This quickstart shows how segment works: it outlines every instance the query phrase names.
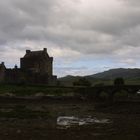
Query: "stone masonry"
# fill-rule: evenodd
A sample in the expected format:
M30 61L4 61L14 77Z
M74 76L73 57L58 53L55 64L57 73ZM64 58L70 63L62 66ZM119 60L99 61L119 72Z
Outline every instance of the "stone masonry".
M19 69L16 65L13 69L7 69L3 61L0 65L0 82L3 83L16 83L39 84L43 84L52 85L56 85L57 81L57 76L54 76L53 73L53 57L50 57L47 52L47 50L45 47L43 50L37 51L26 50L26 55L25 53L24 57L20 58L20 67Z

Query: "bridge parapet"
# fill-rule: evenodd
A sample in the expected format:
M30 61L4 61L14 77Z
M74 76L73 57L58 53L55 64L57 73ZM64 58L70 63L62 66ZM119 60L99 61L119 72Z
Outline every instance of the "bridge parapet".
M129 94L134 94L138 93L136 92L140 90L140 85L105 85L101 86L87 87L82 87L78 89L79 96L80 95L90 99L96 98L95 99L99 98L101 93L104 92L107 94L108 94L109 100L112 100L111 102L112 102L115 94L119 92L124 91L128 93Z

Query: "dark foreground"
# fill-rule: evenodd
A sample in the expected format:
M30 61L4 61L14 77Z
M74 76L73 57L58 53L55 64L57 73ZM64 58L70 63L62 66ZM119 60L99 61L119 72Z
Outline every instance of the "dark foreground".
M56 99L52 100L53 99L8 99L0 98L0 140L140 140L140 102L120 102L110 106L99 103L98 104L90 101L84 101L76 99L59 99L61 100ZM67 126L63 125L58 125L57 120L59 116L68 117L72 117L72 116L80 118L96 118L99 120L103 120L107 118L108 122L96 122L83 125L72 124Z

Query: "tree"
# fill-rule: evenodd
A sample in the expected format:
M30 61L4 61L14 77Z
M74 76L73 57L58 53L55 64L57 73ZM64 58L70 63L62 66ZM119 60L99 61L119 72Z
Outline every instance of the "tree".
M74 86L91 86L91 82L87 80L87 79L83 77L84 78L80 78L74 82L73 83Z
M124 85L125 83L123 78L121 77L119 77L114 80L114 85Z

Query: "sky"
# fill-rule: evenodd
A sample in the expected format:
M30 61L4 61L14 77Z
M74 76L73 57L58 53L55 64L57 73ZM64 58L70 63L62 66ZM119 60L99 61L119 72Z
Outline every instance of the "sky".
M16 63L19 67L19 58L24 55L26 49L34 50L42 50L43 48L47 48L49 54L54 57L54 74L60 77L67 75L88 75L114 68L140 68L140 5L140 0L67 0L4 0L6 1L0 0L0 62L4 61L7 67L13 67Z

